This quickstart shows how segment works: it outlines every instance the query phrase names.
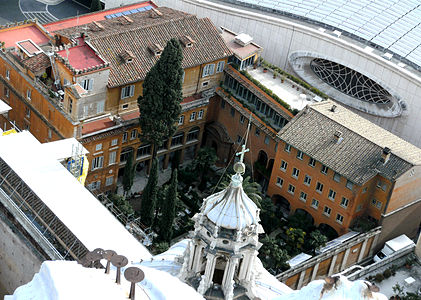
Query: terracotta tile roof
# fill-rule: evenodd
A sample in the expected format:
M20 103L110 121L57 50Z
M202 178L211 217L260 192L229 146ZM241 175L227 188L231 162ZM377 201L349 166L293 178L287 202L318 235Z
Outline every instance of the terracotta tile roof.
M132 24L121 17L97 22L105 29L99 29L95 24L89 24L87 34L91 38L90 42L98 51L101 56L112 65L108 85L114 87L128 84L134 82L143 80L150 69L158 59L148 50L149 45L157 44L164 47L171 38L181 39L187 35L196 42L190 47L183 47L183 68L188 68L210 62L230 56L231 52L224 42L218 31L208 18L199 19L195 16L163 7L159 9L163 16L153 15L157 13L150 11L131 14ZM69 37L76 32L84 32L84 26L80 26L57 31L56 33ZM121 53L126 50L131 51L135 59L130 63L124 63L121 58Z
M100 119L99 119L86 123L83 124L82 133L82 135L85 135L91 133L108 128L115 126L115 122L113 121L108 117Z
M36 74L42 71L46 71L44 70L51 65L48 56L44 53L40 53L40 54L33 56L22 61L22 62L25 66L27 68L33 72L35 74Z
M362 184L379 174L393 181L415 165L421 165L421 149L405 141L386 130L361 117L333 101L329 100L307 106L296 116L279 132L279 136L282 140L320 162L355 183ZM390 158L385 164L381 160L382 152L385 147L391 148ZM342 139L340 143L335 141L334 133L340 131ZM331 109L333 105L337 105L333 112Z

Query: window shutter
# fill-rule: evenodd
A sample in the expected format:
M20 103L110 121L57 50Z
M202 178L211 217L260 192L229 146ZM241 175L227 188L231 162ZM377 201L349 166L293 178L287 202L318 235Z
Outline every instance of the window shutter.
M92 89L93 83L93 79L88 79L88 90L91 91Z
M121 99L123 99L124 98L125 88L124 86L121 90Z

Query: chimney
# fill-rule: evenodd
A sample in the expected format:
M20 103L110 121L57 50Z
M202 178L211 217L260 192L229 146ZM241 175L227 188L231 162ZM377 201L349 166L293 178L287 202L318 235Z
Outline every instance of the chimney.
M332 105L331 109L330 110L331 112L335 112L337 107L336 105Z
M381 161L384 163L382 164L386 164L390 158L391 150L390 148L386 147L384 148L383 148L382 152Z
M342 132L340 131L335 131L334 136L334 140L337 144L341 143L343 139L342 134Z

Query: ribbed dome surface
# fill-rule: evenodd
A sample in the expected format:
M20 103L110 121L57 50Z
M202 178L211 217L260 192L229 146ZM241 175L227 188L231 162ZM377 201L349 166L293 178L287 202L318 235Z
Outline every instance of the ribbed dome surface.
M218 226L223 228L230 229L241 230L251 225L258 225L258 209L256 205L245 193L241 185L241 184L237 187L231 183L227 188L222 191L212 195L205 199L203 214L210 220Z

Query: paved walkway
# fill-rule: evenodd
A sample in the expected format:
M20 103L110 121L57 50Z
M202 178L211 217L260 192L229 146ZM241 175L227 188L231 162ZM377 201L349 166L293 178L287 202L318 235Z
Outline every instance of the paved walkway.
M260 67L256 69L249 69L247 70L250 75L261 83L269 89L281 99L290 105L292 109L296 109L301 110L308 104L312 103L312 99L310 95L304 95L305 91L300 87L297 92L296 84L286 79L285 79L283 84L279 75L277 78L273 78L273 74L269 70L267 73L263 73L263 68Z

